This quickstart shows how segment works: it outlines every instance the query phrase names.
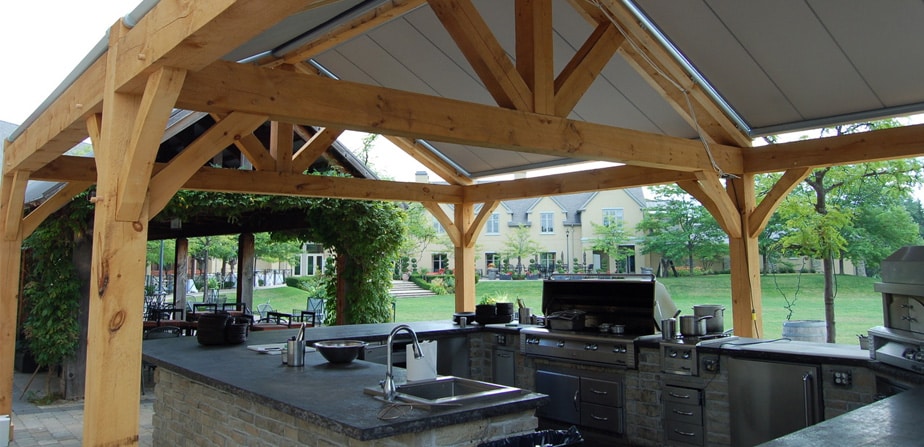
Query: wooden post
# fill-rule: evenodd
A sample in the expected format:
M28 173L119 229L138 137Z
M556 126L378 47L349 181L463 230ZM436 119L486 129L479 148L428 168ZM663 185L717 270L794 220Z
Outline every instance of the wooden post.
M474 203L462 203L454 206L454 222L461 235L461 243L456 244L455 251L455 308L455 312L474 311L475 307L475 243L476 237L466 237L467 234L472 234L468 230L473 227L474 217Z
M174 307L184 309L183 314L185 318L185 311L187 299L188 263L189 255L188 251L189 245L187 238L177 238L175 242L174 275Z
M29 177L23 173L3 175L0 185L0 244L0 286L0 366L0 393L0 414L11 414L14 377L15 343L17 330L20 282L22 235L22 212L25 195L25 187ZM5 433L0 433L0 436L9 436Z
M256 258L255 251L255 239L253 233L243 233L239 235L238 250L237 294L239 302L243 302L251 309L255 309L253 301L254 283L254 271Z
M740 178L727 180L727 191L738 209L741 217L741 237L729 239L731 270L732 309L734 331L736 335L747 337L759 337L764 335L762 325L762 299L759 266L758 231L750 229L756 206L754 175L745 175Z

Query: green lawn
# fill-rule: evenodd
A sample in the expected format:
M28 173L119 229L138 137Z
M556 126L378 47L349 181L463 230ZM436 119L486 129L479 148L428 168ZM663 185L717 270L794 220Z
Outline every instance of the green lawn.
M819 274L788 274L784 275L766 275L761 277L765 334L760 334L760 338L776 338L781 336L783 322L786 316L783 297L797 297L792 319L809 320L824 320L824 307L822 299L823 277ZM876 279L851 276L837 276L835 307L837 316L837 342L842 343L857 344L857 334L865 334L870 327L883 324L881 295L872 289ZM732 326L730 280L729 275L703 276L659 279L667 286L673 299L685 314L692 314L692 306L696 304L723 304L727 309L724 319L726 330ZM454 311L454 298L451 294L432 297L396 299L396 320L401 321L417 321L450 319ZM538 314L541 306L542 281L481 281L476 286L476 301L486 296L506 295L512 303L519 297ZM255 291L254 305L268 301L275 309L286 312L304 308L307 296L303 291L286 287L259 289Z

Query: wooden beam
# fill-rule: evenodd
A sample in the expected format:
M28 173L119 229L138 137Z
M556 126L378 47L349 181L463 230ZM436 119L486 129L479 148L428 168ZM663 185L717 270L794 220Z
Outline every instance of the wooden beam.
M343 129L327 128L318 129L316 133L312 135L302 126L295 126L296 133L307 142L292 156L292 167L291 172L298 173L302 173L305 171L336 142L337 138L343 133Z
M241 138L234 141L234 145L246 156L256 170L267 170L271 171L276 169L276 160L270 155L268 150L258 138L254 134L241 135Z
M748 221L753 217L753 211L756 206L754 175L745 174L737 178L731 178L726 181L728 185L727 195L740 211L741 217L740 237L729 237L729 248L731 271L732 313L734 331L736 335L755 338L767 337L763 330L763 321L761 279L759 267L759 255L758 239L756 235L750 235L748 229L755 225Z
M486 202L475 217L468 229L467 229L463 238L463 247L474 247L480 234L484 227L485 223L499 205L501 203L498 199L497 201Z
M126 166L120 171L117 215L121 220L130 222L138 220L146 195L154 163L167 123L186 74L185 70L161 68L150 75L133 125L130 145L126 148L123 162Z
M751 144L751 138L740 129L736 125L699 85L692 82L689 74L622 2L615 0L600 0L601 9L610 20L617 24L631 44L620 46L620 52L626 59L673 107L691 126L699 127L705 136L716 143L748 148ZM688 107L687 96L693 107L693 115Z
M532 93L527 83L520 74L470 0L429 0L428 2L432 10L441 22L499 106L506 108L527 111L533 111Z
M749 218L747 230L748 237L758 237L765 228L771 216L782 202L796 186L806 178L813 170L813 168L795 168L786 171L782 176L773 186L760 202Z
M9 241L22 240L21 229L21 222L23 215L23 209L25 198L25 193L29 178L29 172L19 170L14 172L10 175L3 175L3 202L0 207L3 211L2 215L5 222L4 227L3 239Z
M587 160L596 160L688 171L714 169L702 145L696 141L562 118L516 111L490 106L361 84L225 62L216 62L210 67L188 75L178 106L186 109L224 113L234 110L257 114L266 114L276 120L310 125L339 127L367 132L433 140ZM710 151L723 172L741 173L740 148L713 144Z
M27 215L23 218L22 225L23 239L28 238L42 222L43 222L53 213L72 201L75 196L87 190L94 183L90 182L70 182L56 192Z
M625 38L618 31L615 26L608 22L599 24L555 80L555 104L554 115L559 116L567 116L586 92L605 66L624 42Z
M88 137L85 120L91 116L101 111L102 89L105 73L105 57L90 66L85 72L38 116L32 124L27 126L15 141L7 142L4 149L3 173L7 174L20 169L30 171L37 170L83 141Z
M0 366L0 399L0 414L12 414L12 407L14 399L14 367L18 327L20 278L22 246L22 239L7 240L0 237L0 284L4 284L0 289ZM9 440L11 432L0 434L4 440ZM4 228L0 228L2 234L8 231ZM0 223L0 227L6 226L5 221ZM5 174L3 183L9 178ZM4 185L2 190L6 191L8 187Z
M474 310L475 300L475 255L474 240L469 244L461 244L455 243L454 258L454 272L456 280L455 301L455 307L457 312L469 310ZM471 229L474 225L474 203L463 203L455 206L453 211L455 226L459 229L460 235L471 234Z
M194 3L178 0L160 2L131 29L122 34L114 61L119 68L113 81L115 88L120 91L130 91L141 87L136 81L163 64L195 71L217 60L281 21L297 13L332 3L337 0L279 0L268 3L260 0L214 0Z
M695 173L628 166L618 166L583 171L507 181L475 184L465 188L465 201L478 203L493 200L508 200L614 189L619 189L687 181L695 181Z
M387 139L441 178L450 184L459 185L469 185L474 184L474 181L454 167L422 145L416 140L404 137L398 137L385 135L386 140Z
M276 160L276 169L281 172L291 172L293 152L294 127L292 123L272 121L270 135L270 149L269 147L270 156Z
M782 143L758 147L741 151L744 158L745 172L758 173L782 171L802 167L821 167L924 156L924 124L913 125L831 137Z
M431 213L443 227L454 246L458 247L462 245L462 238L463 236L460 229L449 215L444 212L439 203L435 202L421 202L424 207Z
M677 182L679 186L695 198L710 212L725 232L732 238L741 238L741 218L738 210L731 201L722 185L718 175L711 172L696 173L697 181L687 182Z
M298 48L281 55L281 59L263 61L257 62L262 65L266 63L270 66L280 63L295 64L313 57L337 46L355 37L360 36L379 26L407 13L426 3L426 0L392 0L381 5L347 23L342 24Z
M555 103L553 51L552 0L515 0L516 31L516 67L527 86L532 92L532 112L543 114L554 114Z
M252 135L253 130L265 122L268 117L235 112L229 115L211 127L190 144L157 172L151 180L149 213L153 216L160 212L180 188L207 162L218 152L240 139L242 135Z

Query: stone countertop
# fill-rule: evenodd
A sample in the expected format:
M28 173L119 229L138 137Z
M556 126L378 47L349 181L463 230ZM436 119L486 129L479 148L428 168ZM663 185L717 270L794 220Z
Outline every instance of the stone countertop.
M826 363L849 364L864 366L871 362L869 351L860 349L858 345L820 343L797 341L786 339L765 339L737 338L725 342L713 341L703 351L708 352L709 348L718 350L733 357L743 357L764 360L793 361L812 363Z
M920 446L924 437L924 424L920 423L921 402L924 401L924 388L916 388L868 405L760 445L764 447L797 447L808 446L819 447L888 446L892 447L913 446Z
M143 346L143 358L156 365L218 389L246 397L254 402L276 409L312 424L336 431L359 440L379 439L403 433L420 432L434 428L532 409L547 402L547 396L524 390L521 394L501 400L427 410L413 409L404 417L386 421L378 419L377 414L387 404L363 393L365 387L378 385L385 375L386 366L358 360L345 365L330 364L317 352L305 353L305 367L289 367L282 364L280 355L263 354L247 349L248 345L282 343L298 330L252 332L246 343L232 346L200 346L194 336L146 341ZM305 333L308 344L315 341L347 338L371 341L385 339L395 324L371 324L334 327L309 328ZM419 322L410 324L420 338L468 332L449 322ZM398 384L405 382L405 371L399 367L394 369Z

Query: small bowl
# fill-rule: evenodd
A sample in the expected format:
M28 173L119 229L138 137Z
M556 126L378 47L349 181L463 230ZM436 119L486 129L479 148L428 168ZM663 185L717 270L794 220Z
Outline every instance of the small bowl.
M313 345L329 363L343 364L352 362L366 346L366 342L355 340L330 340L326 341L315 342Z

